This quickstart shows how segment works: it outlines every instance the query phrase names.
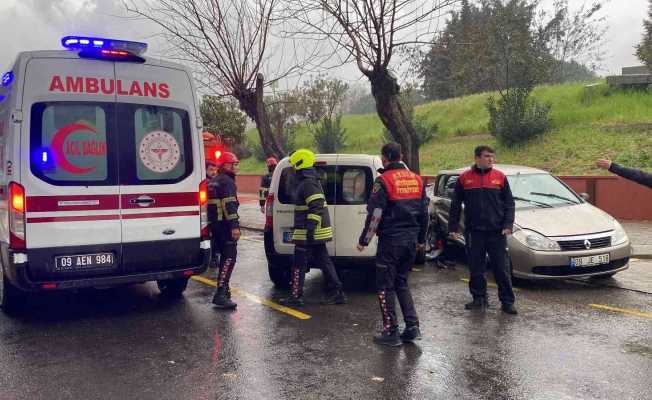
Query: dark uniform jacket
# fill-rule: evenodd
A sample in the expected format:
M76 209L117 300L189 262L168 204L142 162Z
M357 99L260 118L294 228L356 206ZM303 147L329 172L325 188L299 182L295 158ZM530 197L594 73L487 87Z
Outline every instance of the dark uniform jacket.
M647 187L652 188L652 174L647 173L637 169L624 167L617 164L613 162L608 170L624 178L631 180Z
M458 232L462 202L465 206L465 230L470 231L474 230L485 231L501 231L505 229L513 230L515 214L515 205L507 178L501 171L494 169L482 170L474 165L468 170L461 174L456 184L449 216L449 232Z
M262 176L260 185L259 194L259 203L261 207L265 205L267 196L268 195L270 186L271 186L272 174L270 171L267 175Z
M225 172L220 172L209 182L208 189L209 197L208 210L209 221L213 229L219 229L230 235L230 231L235 228L239 228L239 219L238 212L239 202L237 196L237 189L235 181L235 175Z
M373 190L367 205L367 216L364 228L359 239L359 245L367 246L376 232L381 240L390 240L394 242L413 242L424 243L428 222L427 207L428 201L421 177L410 171L403 163L391 163L374 182Z
M293 243L298 244L314 244L326 242L332 240L333 234L330 218L324 193L319 179L319 175L314 168L309 168L296 171L296 178L297 184L295 195L294 228L292 238Z

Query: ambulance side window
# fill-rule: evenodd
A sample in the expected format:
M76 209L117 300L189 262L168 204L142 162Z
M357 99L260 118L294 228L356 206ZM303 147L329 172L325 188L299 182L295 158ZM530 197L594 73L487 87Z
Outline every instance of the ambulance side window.
M192 148L188 113L184 110L167 107L130 104L118 104L118 131L120 135L120 155L121 183L130 185L153 184L166 184L179 182L192 173Z
M55 185L115 185L117 181L117 172L115 166L115 142L113 133L114 121L113 103L50 102L48 103L37 103L32 106L31 115L30 147L31 159L30 165L32 173L42 180Z

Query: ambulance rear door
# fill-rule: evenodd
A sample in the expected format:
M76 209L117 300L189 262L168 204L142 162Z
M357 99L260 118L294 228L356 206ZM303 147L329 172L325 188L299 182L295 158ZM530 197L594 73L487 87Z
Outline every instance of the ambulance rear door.
M23 186L26 198L26 224L25 239L28 256L30 276L35 280L77 278L114 273L120 269L122 233L121 229L118 172L118 147L115 121L114 62L80 59L73 55L69 57L31 57L26 64L22 107L23 119L19 144L15 143L11 162L20 164L10 179Z
M117 97L116 110L119 136L123 258L124 267L129 271L139 272L197 266L202 264L200 249L200 214L198 194L200 184L203 178L199 152L200 146L196 125L197 120L195 95L189 74L183 70L158 65L126 63L116 63Z

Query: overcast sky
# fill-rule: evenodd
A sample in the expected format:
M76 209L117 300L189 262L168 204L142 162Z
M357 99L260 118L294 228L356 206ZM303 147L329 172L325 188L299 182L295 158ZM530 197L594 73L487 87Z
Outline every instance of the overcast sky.
M51 49L60 49L60 38L65 35L78 34L119 38L149 42L150 46L149 54L158 55L160 47L157 43L158 39L152 36L157 32L153 26L139 21L116 17L124 14L121 0L0 0L0 69L7 69L14 60L17 53L24 50ZM605 68L600 74L619 73L621 66L636 65L640 63L633 54L635 45L640 41L643 29L642 24L646 14L648 0L610 0L603 11L609 27L607 37ZM582 4L585 0L570 0L571 6ZM544 0L544 4L554 1Z

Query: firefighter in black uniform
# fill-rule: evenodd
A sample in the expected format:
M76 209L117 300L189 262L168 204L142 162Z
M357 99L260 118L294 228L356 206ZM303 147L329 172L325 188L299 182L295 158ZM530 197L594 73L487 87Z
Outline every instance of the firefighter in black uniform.
M322 270L326 279L335 289L323 299L322 304L346 304L346 299L341 282L326 248L326 243L334 238L325 196L319 178L318 172L313 168L315 161L314 153L306 149L299 149L290 155L290 162L296 172L297 185L295 193L294 227L292 235L292 241L295 245L293 265L291 272L291 293L289 297L280 300L281 304L299 306L304 305L303 289L305 276L309 262Z
M209 225L214 221L216 221L217 216L217 212L215 202L216 199L214 191L211 194L211 187L213 190L216 186L209 186L209 198L208 209L207 207ZM216 164L212 161L206 161L206 180L210 183L212 179L216 176L218 170ZM211 241L212 257L209 266L210 269L215 269L217 266L217 261L219 257L219 254L217 250L217 244L215 243L215 239L211 234Z
M225 151L217 161L219 172L211 181L209 185L209 204L214 204L216 209L216 218L211 224L211 232L220 255L219 269L217 283L217 289L212 301L217 308L224 309L233 309L238 305L230 300L229 280L235 266L237 253L237 242L241 236L239 224L237 189L235 181L239 160L235 154Z
M405 342L412 342L421 338L418 318L408 284L408 275L416 256L417 249L424 247L427 225L427 199L421 177L408 169L401 161L402 156L400 146L395 143L388 143L382 147L381 152L384 170L374 183L373 190L367 205L367 218L357 246L359 251L363 251L377 232L379 240L376 258L376 284L383 325L381 332L373 338L376 343L392 346L398 346ZM399 336L398 325L395 310L395 298L398 298L405 323L405 330Z
M503 173L493 168L495 161L495 152L490 146L478 146L475 150L475 164L460 175L456 184L451 205L449 219L449 233L454 239L461 240L458 230L462 203L464 203L465 239L469 261L470 276L469 287L473 300L464 306L471 311L475 309L484 310L488 307L485 272L487 259L487 254L492 265L495 279L498 287L498 293L502 311L509 314L517 314L511 278L511 273L507 257L507 236L512 234L515 215L515 204L508 181Z
M262 213L265 213L265 205L267 197L271 183L273 173L278 163L277 159L273 157L269 157L266 161L266 165L268 169L268 174L264 175L261 179L260 187L259 192L259 199L260 209Z

